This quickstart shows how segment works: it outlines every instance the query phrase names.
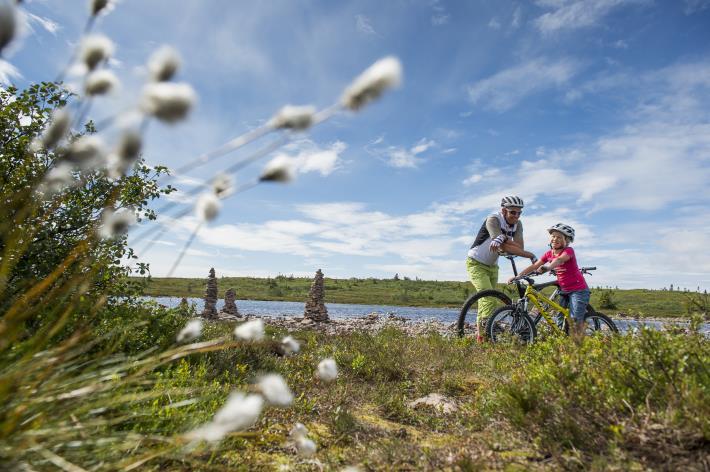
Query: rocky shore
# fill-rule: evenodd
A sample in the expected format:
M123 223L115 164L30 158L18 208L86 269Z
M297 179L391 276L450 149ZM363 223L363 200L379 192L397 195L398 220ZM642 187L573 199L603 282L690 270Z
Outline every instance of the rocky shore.
M358 318L340 319L331 319L325 322L317 322L307 318L268 316L258 316L247 314L243 317L232 316L221 312L218 319L224 321L243 321L255 318L261 318L267 325L284 328L290 332L305 329L318 330L330 335L344 334L354 332L376 332L386 327L392 326L412 335L426 334L433 331L445 336L455 336L457 332L456 323L446 323L436 320L411 320L405 317L387 314L372 313ZM469 326L469 331L474 327Z

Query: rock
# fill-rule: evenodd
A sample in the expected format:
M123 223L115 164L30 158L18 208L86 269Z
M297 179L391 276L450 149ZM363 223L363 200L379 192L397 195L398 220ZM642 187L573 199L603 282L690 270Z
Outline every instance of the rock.
M310 289L309 296L305 306L304 317L317 322L328 322L329 320L328 313L324 303L324 287L323 274L320 268L318 269Z
M454 400L437 393L433 393L413 401L408 404L409 407L414 409L422 406L427 406L432 407L438 411L445 414L450 414L456 412L458 408Z
M203 318L212 319L217 319L218 315L216 307L218 296L217 282L214 268L211 268L209 274L204 298L205 304L204 308L201 314Z
M225 292L224 305L222 309L222 313L238 317L242 317L239 313L235 302L236 296L234 289L230 288Z

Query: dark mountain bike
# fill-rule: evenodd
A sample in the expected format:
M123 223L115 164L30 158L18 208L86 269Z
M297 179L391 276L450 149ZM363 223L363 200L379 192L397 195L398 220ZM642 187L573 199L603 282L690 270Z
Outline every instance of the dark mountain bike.
M511 297L502 291L494 289L489 289L477 292L469 297L464 303L460 312L457 325L458 334L461 338L466 335L466 329L471 327L470 321L473 317L472 311L477 309L478 302L482 299L488 297L496 300L500 302L504 305L511 305L512 301ZM518 276L517 268L514 259L517 256L506 254L501 254L511 262L514 275ZM519 297L523 297L525 290L521 284L516 282ZM469 323L465 322L468 318ZM475 325L473 329L475 330Z

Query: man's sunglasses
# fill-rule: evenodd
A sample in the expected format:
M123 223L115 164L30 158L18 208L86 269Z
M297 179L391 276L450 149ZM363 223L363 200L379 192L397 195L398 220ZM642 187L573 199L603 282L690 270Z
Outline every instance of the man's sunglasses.
M514 216L520 216L522 213L522 211L508 210L507 209L507 213L508 213Z

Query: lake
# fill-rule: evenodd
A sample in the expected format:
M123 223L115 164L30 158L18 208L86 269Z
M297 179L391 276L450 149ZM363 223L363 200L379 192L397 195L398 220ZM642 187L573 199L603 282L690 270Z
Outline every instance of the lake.
M342 319L355 318L374 313L385 315L392 314L404 317L413 321L435 320L448 323L457 323L460 309L454 308L409 307L401 306L327 303L328 314L333 319ZM240 313L261 316L303 317L305 303L301 302L273 301L237 300L236 303ZM662 328L667 322L647 320L613 319L622 332L634 328L638 328L644 325L656 329ZM172 308L177 307L181 301L181 297L143 297L147 300L153 300L162 305ZM195 305L198 312L203 309L204 301L200 298L188 298L188 303ZM710 323L703 323L700 331L710 335ZM223 305L223 300L219 300L217 306L219 310ZM682 322L674 322L680 325L687 324ZM475 318L469 321L473 322Z

